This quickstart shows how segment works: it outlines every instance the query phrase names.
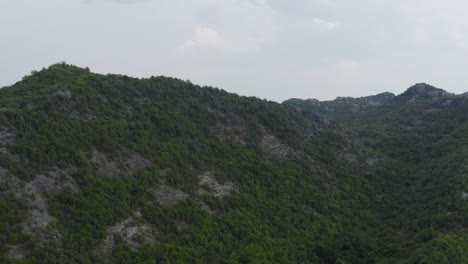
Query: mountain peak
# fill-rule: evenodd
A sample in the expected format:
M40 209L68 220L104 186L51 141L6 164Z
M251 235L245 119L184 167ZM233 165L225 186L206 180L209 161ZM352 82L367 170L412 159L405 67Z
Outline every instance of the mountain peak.
M36 70L32 71L30 75L24 76L22 81L35 83L39 86L49 83L57 82L61 80L66 80L69 78L75 78L80 76L84 74L89 74L90 72L89 68L83 68L62 62L51 65L47 68L43 68L40 70Z
M431 97L438 97L448 95L450 94L443 89L437 88L429 84L423 83L417 83L406 90L402 95L413 95L411 96L418 95L427 95Z
M403 93L396 97L397 101L401 102L410 103L414 103L417 99L421 98L425 98L430 99L443 97L448 96L452 95L451 94L444 90L425 83L417 83L409 88Z

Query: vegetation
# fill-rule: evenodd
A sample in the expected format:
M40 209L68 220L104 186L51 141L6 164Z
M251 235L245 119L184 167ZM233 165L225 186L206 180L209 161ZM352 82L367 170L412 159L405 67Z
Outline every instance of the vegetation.
M468 207L466 194L468 185L468 140L468 98L462 95L456 96L426 84L417 84L400 95L363 110L346 115L340 115L330 109L356 109L355 105L363 99L349 100L345 103L341 100L325 102L320 105L307 103L307 101L286 101L285 104L306 111L316 111L333 121L342 124L342 128L355 136L356 140L388 157L396 163L400 169L398 173L385 180L382 213L387 224L404 234L403 242L410 244L401 244L404 248L393 261L397 262L404 255L409 263L466 263L466 253L450 253L440 248L457 251L456 248L466 248L466 228ZM454 236L461 237L451 245L441 246L440 240L453 240ZM455 254L455 258L449 257L450 254Z
M452 98L449 105L445 98L425 98L412 105L380 105L352 114L341 124L331 124L320 116L257 98L243 97L214 88L196 86L189 82L165 77L137 79L119 75L99 75L71 65L57 64L27 76L15 85L0 89L0 263L361 263L468 263L467 204L462 197L467 191L468 138L467 103L463 97Z

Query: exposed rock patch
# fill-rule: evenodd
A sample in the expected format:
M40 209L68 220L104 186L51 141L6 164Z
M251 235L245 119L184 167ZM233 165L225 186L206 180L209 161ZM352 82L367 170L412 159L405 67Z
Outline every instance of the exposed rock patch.
M74 192L78 192L78 187L73 178L63 171L57 168L45 172L38 175L32 180L28 182L22 181L10 173L5 168L0 167L0 191L3 193L11 192L16 194L17 198L25 202L26 209L23 213L23 217L20 223L24 233L32 236L37 242L39 246L44 244L47 241L54 241L60 243L62 236L53 225L55 218L49 213L48 206L47 193ZM15 259L19 260L27 258L31 252L29 246L19 244L17 245L10 245L7 247L8 251L8 255L11 259Z
M468 193L466 192L462 192L461 195L461 200L463 201L467 201L468 199Z
M71 118L86 121L91 121L96 119L97 117L93 114L91 112L87 113L83 112L74 111L70 113L70 116Z
M42 194L36 194L29 196L26 200L30 208L26 211L24 220L22 218L21 224L23 228L23 232L32 236L38 241L39 245L41 245L48 240L52 240L60 242L61 236L59 232L55 228L51 228L51 224L57 220L49 213L47 206L47 201Z
M0 146L4 147L8 147L13 145L15 140L15 133L8 129L2 129L4 130L0 130Z
M9 171L0 166L0 183L4 183L7 179L7 172Z
M304 111L299 113L309 122L307 122L307 126L297 126L297 124L293 122L290 122L290 126L294 127L300 132L300 136L304 139L310 139L314 137L317 133L317 132L322 130L325 129L329 129L336 130L336 128L325 119L322 117L312 112Z
M35 200L39 202L33 204L38 207L40 208L33 208L33 209L29 211L29 215L30 219L29 220L24 226L24 230L28 233L33 234L39 229L43 229L50 223L55 219L51 216L47 210L45 201L42 196L38 196Z
M414 97L410 98L407 102L409 104L414 104L416 101L416 97Z
M179 190L169 186L165 184L160 184L158 188L153 191L153 193L158 203L164 206L172 206L176 205L179 201L185 199L189 197L189 195Z
M349 163L356 163L358 161L358 157L355 155L350 153L346 153L341 155L344 161L345 161Z
M92 154L91 161L93 165L94 169L107 176L114 177L127 177L131 176L137 172L151 165L150 161L145 159L138 154L134 152L128 151L122 151L111 156L101 152L94 150Z
M16 162L20 162L20 157L19 155L13 154L5 147L0 147L0 153L4 155L12 161Z
M27 246L18 244L19 245L11 245L7 246L8 254L8 258L15 260L22 260L26 259L29 254L30 254L30 250Z
M60 96L66 97L67 98L71 98L72 96L72 92L68 89L63 89L58 91L54 94L56 94Z
M163 177L167 176L172 170L171 168L164 168L166 169L161 169L160 172L160 176Z
M151 99L148 97L141 97L139 98L135 98L134 101L141 105L143 104L150 103L151 103Z
M78 187L73 178L67 174L63 171L57 168L50 171L43 174L37 175L34 180L30 182L27 186L31 191L35 193L40 192L47 192L56 194L65 191L78 192Z
M212 195L215 197L224 197L229 195L235 190L235 186L232 182L228 181L223 184L219 183L211 172L206 172L200 175L199 176L199 189L198 193L202 195L209 194L207 195Z
M36 176L33 180L27 183L17 191L19 197L23 199L27 202L29 208L26 213L26 217L22 220L22 224L24 232L37 238L40 243L41 243L49 238L52 238L57 241L61 236L57 230L50 227L50 224L54 222L55 218L51 216L48 210L47 199L45 195L47 193L51 193L56 194L62 192L78 192L78 187L74 180L62 170L56 168L52 170Z
M0 194L4 194L11 193L15 194L21 197L20 193L19 195L19 189L20 191L22 181L18 178L10 173L9 171L4 168L0 166Z
M374 158L370 157L366 159L366 163L367 165L372 167L377 164L379 160L376 158Z
M197 204L200 204L202 209L211 214L212 213L214 213L214 211L209 207L207 203L206 204L203 200L199 199L197 199L195 200L199 203Z
M108 228L106 237L102 243L100 248L107 256L111 255L112 251L115 246L115 237L120 236L123 240L126 243L134 249L141 247L145 243L150 243L155 241L157 236L157 231L148 224L142 217L140 212L136 211L133 216L126 219Z
M47 208L47 202L44 196L39 193L35 193L28 188L23 195L27 202L30 207L26 214L27 217L23 219L22 223L23 229L26 233L36 236L50 223L55 220L50 214ZM29 188L30 186L26 187Z
M442 106L447 106L452 105L453 101L452 99L447 99L449 100L445 100L442 104Z
M329 121L324 118L323 117L311 112L302 112L302 115L307 118L307 119L309 122L314 128L315 129L319 130L323 128L331 128L331 123L330 125Z
M269 134L264 130L260 146L262 151L267 157L268 158L283 159L291 155L295 155L295 151L289 146L280 142L281 141L274 136L270 134Z

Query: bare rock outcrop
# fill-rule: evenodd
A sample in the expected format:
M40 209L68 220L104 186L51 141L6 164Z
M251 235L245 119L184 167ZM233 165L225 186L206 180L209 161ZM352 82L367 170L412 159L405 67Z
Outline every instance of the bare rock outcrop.
M7 246L8 255L7 253L8 258L12 259L13 260L22 260L26 259L31 252L29 251L31 251L27 246L20 244L16 245L11 245Z
M115 238L118 236L123 239L124 242L134 249L141 247L144 243L153 243L157 238L158 232L145 220L143 218L139 210L134 212L133 216L126 219L108 228L106 237L101 244L100 249L106 256L110 256L115 245Z
M0 130L0 146L4 147L13 145L13 144L15 140L15 136L14 132L8 129L2 129L4 130Z
M10 173L4 168L0 167L0 181L1 191L6 193L8 192L15 193L17 198L23 201L26 206L20 223L24 233L32 236L40 246L48 241L54 241L60 244L62 236L53 224L57 220L49 213L47 194L55 194L63 192L78 192L78 187L73 178L64 171L58 168L54 168L37 175L32 181L25 182ZM8 255L11 259L15 259L19 260L24 259L30 254L28 246L20 244L15 245L7 245Z
M34 193L42 192L53 193L55 194L66 191L76 192L78 191L78 187L74 179L65 172L55 167L53 170L37 175L34 180L27 184L26 186L30 192L36 192Z
M163 183L164 184L159 185L154 191L153 189L153 193L158 203L164 206L172 206L176 205L179 201L183 200L189 197L189 195L183 192L182 191L169 186Z
M22 220L23 230L27 233L37 237L41 241L51 236L55 238L60 237L60 235L57 230L49 230L49 225L56 220L48 211L47 199L45 195L47 193L51 193L55 194L67 191L68 192L78 192L78 187L73 178L63 171L57 168L52 170L36 176L33 180L27 183L23 187L18 190L18 195L26 201L29 207L26 215L27 217Z
M66 98L70 98L72 97L72 93L71 90L67 89L60 89L62 90L58 90L55 94Z
M280 159L284 159L289 156L292 155L296 155L296 152L289 145L282 143L279 139L274 136L263 130L263 134L260 146L262 151L266 156L268 158Z
M461 200L463 201L467 201L468 199L468 193L466 192L462 192L461 195Z
M127 150L121 151L113 155L109 155L105 153L95 150L92 152L91 163L95 170L107 176L114 177L127 177L131 176L137 172L151 165L151 163L149 160L145 159L137 153Z
M219 183L211 172L205 172L200 175L199 176L199 189L198 193L202 195L211 195L218 198L224 197L230 195L236 189L234 184L232 182L228 181L223 184Z

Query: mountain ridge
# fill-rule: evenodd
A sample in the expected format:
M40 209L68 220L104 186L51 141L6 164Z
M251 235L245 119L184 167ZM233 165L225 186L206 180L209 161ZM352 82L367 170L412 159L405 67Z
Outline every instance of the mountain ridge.
M334 100L330 101L321 101L314 99L289 99L284 101L283 104L293 107L301 111L309 111L319 113L332 120L345 121L357 113L369 112L378 109L386 109L386 111L391 111L405 105L426 101L441 101L440 104L450 104L453 99L463 97L463 94L459 95L449 93L442 89L423 83L418 83L406 89L403 93L396 95L388 92L384 92L376 95L363 97L338 97Z
M295 101L307 101L312 104L317 104L329 102L344 103L350 103L354 101L360 101L368 103L368 105L378 105L390 103L393 100L403 101L407 100L408 101L414 98L419 97L434 98L450 96L460 96L455 94L448 92L444 90L425 83L418 83L410 87L400 94L396 95L390 92L382 92L375 95L366 96L358 97L341 97L339 96L333 100L329 100L321 101L317 99L311 98L307 99L293 98L283 101L283 103L290 104ZM468 92L460 94L461 95L466 95Z

